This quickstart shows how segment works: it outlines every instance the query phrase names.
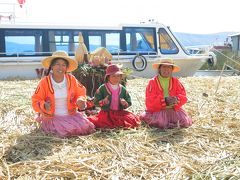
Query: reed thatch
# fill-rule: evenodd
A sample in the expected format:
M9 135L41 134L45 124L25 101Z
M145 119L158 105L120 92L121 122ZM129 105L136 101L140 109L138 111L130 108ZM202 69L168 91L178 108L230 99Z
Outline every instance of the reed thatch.
M92 135L62 139L51 135L46 135L39 131L37 123L34 120L35 113L32 111L30 98L37 84L38 80L4 81L0 81L0 155L1 159L0 164L0 179L240 179L240 129L239 125L240 121L240 77L226 77L222 78L217 94L215 94L218 78L210 77L188 77L190 78L180 78L187 91L189 101L184 107L185 109L193 119L194 123L191 127L184 129L179 129L159 130L143 124L137 129L125 130L120 129L110 130L99 130ZM138 114L144 111L144 92L147 79L134 79L128 81L127 88L132 96L133 106L128 109Z

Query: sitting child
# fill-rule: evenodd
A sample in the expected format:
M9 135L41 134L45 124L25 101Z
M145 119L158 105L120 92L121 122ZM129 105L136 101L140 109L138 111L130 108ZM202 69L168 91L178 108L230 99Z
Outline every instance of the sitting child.
M77 112L77 108L81 110L85 109L86 105L86 90L84 86L78 82L76 78L69 73L77 68L78 64L75 60L69 57L65 51L55 51L53 55L42 60L42 64L44 67L49 69L47 76L40 80L35 92L32 97L32 105L34 110L40 114L36 119L39 123L40 127L45 133L54 134L61 137L66 137L83 135L87 135L95 132L95 126L85 117L81 113Z
M128 111L123 110L131 106L131 98L125 87L120 84L122 77L123 73L117 65L112 65L108 66L106 70L106 74L105 78L106 82L98 88L95 94L94 101L95 105L100 106L101 110L98 115L88 117L89 121L90 121L98 128L115 128L119 127L128 128L133 128L137 127L140 123L139 117Z

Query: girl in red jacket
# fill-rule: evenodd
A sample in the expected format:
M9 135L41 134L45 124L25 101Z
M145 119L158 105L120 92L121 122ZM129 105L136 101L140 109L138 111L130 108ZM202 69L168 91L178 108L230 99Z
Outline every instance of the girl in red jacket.
M39 113L39 115L36 120L40 123L40 126L43 131L47 133L55 134L61 137L75 136L80 135L86 135L95 132L95 126L88 119L84 117L81 113L77 112L77 109L84 109L86 105L86 90L84 86L79 83L75 77L67 73L72 71L76 69L78 65L76 60L70 58L66 52L62 51L58 51L53 53L53 55L42 60L42 64L44 67L49 69L48 76L44 77L39 83L33 96L32 97L32 105L34 110Z
M163 59L158 63L153 64L153 68L158 70L159 74L150 80L146 88L146 94L145 98L146 110L141 116L140 118L144 121L151 126L156 127L162 129L180 127L187 127L192 125L192 120L182 108L182 107L187 101L185 89L178 79L172 76L172 72L176 72L180 71L180 67L174 64L173 59Z

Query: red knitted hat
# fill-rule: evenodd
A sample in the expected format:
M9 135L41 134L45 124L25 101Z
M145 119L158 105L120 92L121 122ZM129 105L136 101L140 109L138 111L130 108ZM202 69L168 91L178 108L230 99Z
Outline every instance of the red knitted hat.
M114 64L110 65L109 65L106 70L106 76L116 74L124 74L119 67L120 66L118 66Z

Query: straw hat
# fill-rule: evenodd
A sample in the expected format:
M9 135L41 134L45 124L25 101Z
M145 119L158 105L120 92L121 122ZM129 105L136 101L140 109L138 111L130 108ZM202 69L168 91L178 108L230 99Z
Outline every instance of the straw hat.
M106 76L116 74L124 74L121 70L120 68L121 67L115 64L112 64L108 66L106 70Z
M90 53L90 62L94 56L105 57L109 60L112 60L112 54L104 47L100 47L94 50L94 51Z
M155 63L152 65L153 69L159 69L159 66L162 65L166 65L173 66L173 72L177 72L180 71L180 67L174 64L174 63L173 59L160 59L160 61L156 63Z
M69 66L67 70L67 72L70 72L75 70L78 66L78 65L77 61L69 57L67 53L64 51L55 51L57 52L53 52L52 56L50 56L46 58L41 61L43 66L46 68L50 68L49 67L53 59L60 58L67 60L69 62Z
M89 57L90 61L91 62L92 62L94 66L102 65L107 66L108 64L112 59L112 54L104 47L100 47L98 48L92 52L91 52Z

